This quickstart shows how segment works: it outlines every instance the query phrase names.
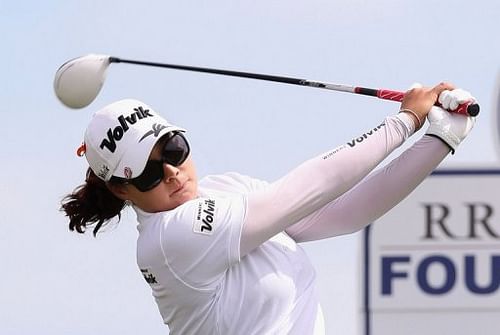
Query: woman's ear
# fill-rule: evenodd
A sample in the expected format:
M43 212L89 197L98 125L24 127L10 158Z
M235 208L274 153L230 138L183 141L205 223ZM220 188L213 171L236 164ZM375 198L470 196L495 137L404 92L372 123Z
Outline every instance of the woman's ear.
M124 201L128 200L129 192L127 186L123 184L107 183L106 182L106 186L110 192L118 198Z

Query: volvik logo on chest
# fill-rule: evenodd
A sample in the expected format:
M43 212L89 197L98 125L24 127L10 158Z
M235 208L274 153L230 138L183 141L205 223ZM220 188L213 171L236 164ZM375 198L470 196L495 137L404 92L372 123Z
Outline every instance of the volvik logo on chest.
M206 199L198 204L197 215L196 214L195 224L193 228L194 232L209 235L213 234L213 226L216 209L215 200L210 199Z

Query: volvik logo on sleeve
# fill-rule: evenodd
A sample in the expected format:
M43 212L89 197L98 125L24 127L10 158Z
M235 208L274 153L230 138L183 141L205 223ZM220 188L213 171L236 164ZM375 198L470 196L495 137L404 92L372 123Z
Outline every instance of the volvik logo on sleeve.
M207 235L212 235L214 227L214 220L216 213L216 207L215 200L209 199L204 199L198 203L198 207L196 212L196 216L194 221L193 230L196 233Z
M149 117L153 117L154 115L150 113L149 109L145 109L141 106L137 108L134 108L134 112L128 116L120 115L118 118L119 125L114 128L109 128L107 132L107 138L103 139L100 145L101 149L107 148L110 152L114 153L116 149L116 142L121 140L125 133L129 130L129 126L134 124L140 120Z
M368 137L372 135L386 125L383 123L381 124L375 128L364 134L359 137L354 139L347 143L348 146L349 144L349 147L353 147L358 143L360 143L367 139Z

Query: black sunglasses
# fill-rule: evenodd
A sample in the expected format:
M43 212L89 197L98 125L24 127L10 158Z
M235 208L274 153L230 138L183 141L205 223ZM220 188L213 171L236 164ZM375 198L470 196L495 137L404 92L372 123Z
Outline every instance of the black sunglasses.
M142 173L137 177L130 179L126 179L120 178L122 182L129 183L135 186L139 191L144 192L151 190L159 184L163 180L164 176L163 164L165 163L177 167L184 163L190 152L190 147L187 140L181 132L172 132L164 136L168 136L162 148L161 160L149 160L146 165Z

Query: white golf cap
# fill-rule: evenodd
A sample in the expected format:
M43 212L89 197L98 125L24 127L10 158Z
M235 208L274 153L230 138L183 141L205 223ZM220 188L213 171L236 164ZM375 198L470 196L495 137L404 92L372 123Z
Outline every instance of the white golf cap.
M85 156L92 170L100 179L107 181L113 176L130 179L139 176L145 167L155 143L165 134L172 131L185 131L184 129L173 125L157 114L147 105L141 101L130 99L124 99L111 104L96 112L86 130L84 140Z

